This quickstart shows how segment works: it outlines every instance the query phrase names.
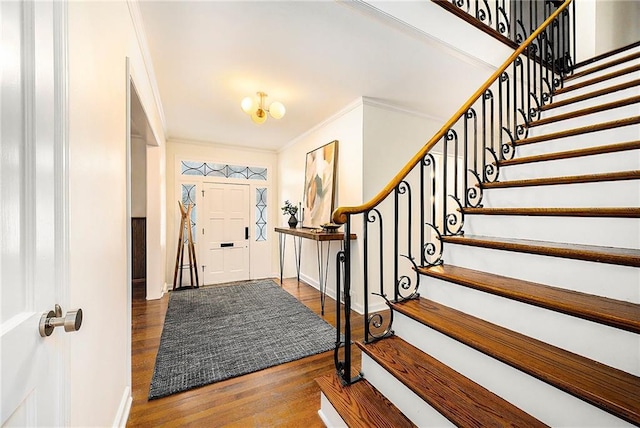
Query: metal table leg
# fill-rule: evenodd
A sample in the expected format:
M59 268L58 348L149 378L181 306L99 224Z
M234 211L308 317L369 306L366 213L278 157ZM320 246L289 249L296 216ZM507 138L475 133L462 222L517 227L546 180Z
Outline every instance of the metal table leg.
M282 287L283 276L284 260L284 259L286 243L286 237L284 237L282 233L278 233L279 243L279 256L280 278L280 283Z
M326 286L329 262L329 258L331 245L331 241L327 241L326 253L323 252L323 241L316 241L317 247L319 285L321 297L321 314L324 315L324 306L326 298Z
M298 282L300 282L300 274L301 256L302 238L301 237L296 237L294 234L293 238L294 242L294 248L296 260L296 264L297 278ZM297 238L297 242L296 243L296 238Z

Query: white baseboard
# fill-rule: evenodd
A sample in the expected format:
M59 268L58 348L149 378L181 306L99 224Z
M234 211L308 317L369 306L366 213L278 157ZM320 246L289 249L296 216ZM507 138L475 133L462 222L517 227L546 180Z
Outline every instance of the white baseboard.
M132 399L131 390L130 386L127 386L124 391L120 404L112 425L114 427L122 428L126 427L126 425L129 415L132 403Z

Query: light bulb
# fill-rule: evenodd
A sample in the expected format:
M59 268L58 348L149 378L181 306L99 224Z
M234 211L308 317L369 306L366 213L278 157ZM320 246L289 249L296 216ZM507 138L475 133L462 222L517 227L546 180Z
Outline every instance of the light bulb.
M257 124L262 124L266 121L267 117L266 112L262 109L258 108L256 111L251 114L251 120Z
M246 97L242 100L241 105L241 107L244 112L251 115L255 110L256 105L254 99L251 97Z
M269 112L271 116L275 119L280 119L285 115L286 111L286 110L283 104L279 102L274 102L270 105L269 110Z

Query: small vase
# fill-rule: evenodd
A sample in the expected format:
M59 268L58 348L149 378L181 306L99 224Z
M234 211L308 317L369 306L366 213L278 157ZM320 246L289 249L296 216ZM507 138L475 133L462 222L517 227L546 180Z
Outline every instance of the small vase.
M295 216L296 215L291 215L288 221L289 227L294 228L297 226L298 222L298 221Z

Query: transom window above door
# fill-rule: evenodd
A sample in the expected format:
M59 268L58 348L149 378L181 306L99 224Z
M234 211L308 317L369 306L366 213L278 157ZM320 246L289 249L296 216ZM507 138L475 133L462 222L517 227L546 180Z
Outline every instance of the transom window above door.
M267 168L261 167L254 167L233 165L194 161L181 161L181 174L186 175L199 176L218 177L267 181Z

